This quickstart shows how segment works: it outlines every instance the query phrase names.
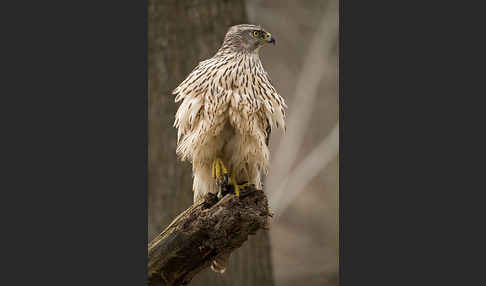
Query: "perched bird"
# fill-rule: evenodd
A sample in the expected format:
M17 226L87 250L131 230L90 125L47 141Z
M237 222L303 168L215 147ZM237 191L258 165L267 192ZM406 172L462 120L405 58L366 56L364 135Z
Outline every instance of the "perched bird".
M174 125L178 130L177 153L182 160L192 161L193 177L194 204L198 202L209 192L216 194L220 197L222 184L230 185L236 196L250 184L254 184L257 189L262 189L262 176L267 174L270 156L268 146L271 129L282 127L285 131L285 111L287 107L284 100L274 88L267 73L264 69L259 57L259 49L267 43L275 44L275 38L260 26L247 24L243 24L230 27L219 50L212 58L202 61L173 92L176 102L182 101L176 114ZM212 270L221 273L225 272L228 255L215 258L212 264Z

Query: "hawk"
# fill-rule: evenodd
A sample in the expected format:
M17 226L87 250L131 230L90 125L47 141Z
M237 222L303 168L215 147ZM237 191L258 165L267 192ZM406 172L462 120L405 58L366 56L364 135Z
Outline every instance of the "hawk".
M177 153L182 161L187 160L192 162L193 178L194 204L201 200L208 191L222 197L221 187L223 183L231 186L236 196L249 185L253 184L258 189L262 189L262 176L267 174L270 155L268 146L271 129L282 127L285 131L285 111L287 107L284 100L275 89L259 58L259 49L269 43L275 44L275 38L260 26L247 24L243 24L230 27L219 50L212 58L202 61L173 92L176 102L181 102L175 117L174 125L178 130ZM212 269L217 272L224 272L226 260L222 257L212 262Z

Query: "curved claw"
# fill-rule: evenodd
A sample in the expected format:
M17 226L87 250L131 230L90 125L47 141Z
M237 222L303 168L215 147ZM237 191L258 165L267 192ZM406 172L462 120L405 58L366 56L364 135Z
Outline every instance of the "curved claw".
M226 174L228 174L228 171L223 162L220 158L216 158L213 162L212 167L212 176L216 179L217 179L223 175Z
M254 189L254 184L250 184L247 182L245 182L238 184L234 172L231 172L230 176L228 170L220 158L216 158L213 162L212 167L212 176L214 177L219 188L217 195L218 199L220 199L226 195L227 193L232 192L239 198L241 193L246 193L247 190L253 187Z
M220 199L229 192L228 190L228 186L230 179L228 170L221 159L220 158L216 158L213 162L212 167L212 175L213 177L216 181L216 183L219 188L219 190L217 194L218 199Z
M237 183L235 177L234 172L233 172L230 179L233 186L233 188L235 195L239 197L241 192L242 191L246 190L250 185L248 182L244 182L239 184Z

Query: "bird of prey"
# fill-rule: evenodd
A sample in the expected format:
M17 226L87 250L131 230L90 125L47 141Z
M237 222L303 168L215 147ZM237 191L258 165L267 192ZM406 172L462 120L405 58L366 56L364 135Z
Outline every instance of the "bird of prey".
M201 200L207 192L211 192L221 197L221 184L229 185L237 196L249 185L254 185L258 189L262 189L262 176L267 174L270 156L268 147L269 137L272 129L282 127L285 131L285 111L287 107L284 100L275 89L259 58L259 49L267 43L275 44L275 38L260 26L247 24L242 24L230 27L219 50L212 58L202 61L173 92L176 102L182 101L176 114L174 125L178 130L177 153L181 159L192 161L193 177L194 204ZM223 274L227 258L223 258L213 260L212 269Z

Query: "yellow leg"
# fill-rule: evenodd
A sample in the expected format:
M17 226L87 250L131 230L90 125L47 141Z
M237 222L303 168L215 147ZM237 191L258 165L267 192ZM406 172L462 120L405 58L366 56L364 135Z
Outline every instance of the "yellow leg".
M218 198L222 198L227 191L228 191L227 186L229 185L233 187L234 192L236 196L240 196L240 192L250 186L250 183L238 184L234 172L231 172L230 176L228 170L220 158L216 158L213 162L212 167L212 175L215 179L219 187Z
M229 173L223 162L220 158L216 158L213 162L212 169L212 176L217 180L221 180L223 176L227 175Z
M229 181L229 177L228 175L229 173L223 162L220 158L216 158L213 162L212 167L212 175L215 179L218 186L219 190L217 194L218 199L220 199L224 196L227 191L227 186Z
M234 189L236 196L240 196L240 191L243 190L249 186L249 184L248 182L240 185L237 184L237 181L236 181L234 172L232 172L230 179Z

